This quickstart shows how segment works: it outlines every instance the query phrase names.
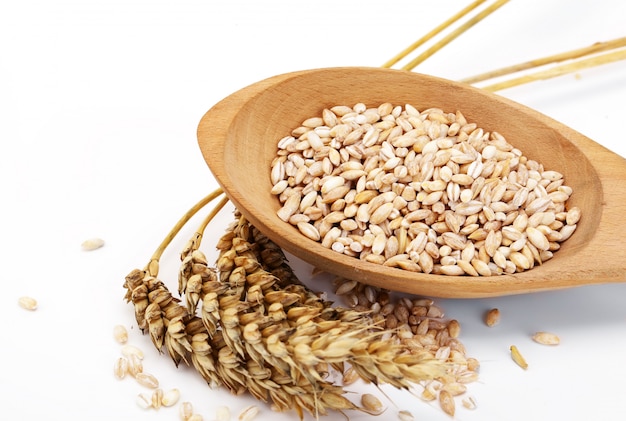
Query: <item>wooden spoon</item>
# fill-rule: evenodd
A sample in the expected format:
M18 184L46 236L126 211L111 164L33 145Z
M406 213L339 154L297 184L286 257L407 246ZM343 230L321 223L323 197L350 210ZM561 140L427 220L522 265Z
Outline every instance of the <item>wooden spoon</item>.
M227 97L210 109L201 120L198 131L200 149L214 176L237 208L258 228L281 247L299 258L328 272L387 289L434 297L467 298L507 295L626 280L626 248L623 243L626 232L621 220L626 213L626 162L623 158L564 125L533 110L504 98L464 84L406 71L375 68L350 67L309 70L280 75L258 82ZM278 140L287 135L306 118L321 114L322 109L337 105L353 105L360 102L373 107L385 102L398 105L411 104L420 109L435 107L448 112L461 111L468 119L488 131L498 131L527 156L564 175L566 184L574 189L568 205L582 209L582 217L573 236L564 242L552 259L525 272L484 277L433 275L407 271L366 262L332 251L305 237L295 228L279 219L276 214L281 205L271 193L270 164L276 153Z

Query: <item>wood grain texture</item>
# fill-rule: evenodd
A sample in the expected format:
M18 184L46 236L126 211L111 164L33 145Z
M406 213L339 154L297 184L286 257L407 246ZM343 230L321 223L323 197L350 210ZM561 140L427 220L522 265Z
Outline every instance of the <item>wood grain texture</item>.
M626 232L621 219L626 212L626 160L564 125L537 112L507 99L464 84L407 71L376 68L349 67L308 70L275 76L242 89L219 102L204 115L198 127L199 147L213 175L235 205L252 223L285 250L326 271L362 282L394 290L435 297L473 298L517 294L592 284L626 281L626 250L621 246ZM275 216L280 206L276 197L271 195L270 164L276 153L276 143L304 120L333 105L354 105L357 101L373 107L385 102L401 105L409 103L420 109L436 107L448 112L461 111L467 118L486 130L500 132L528 157L564 174L566 183L574 189L569 205L581 207L582 218L574 235L564 243L551 260L526 272L509 275L482 277L431 275L416 273L365 262L332 251L306 238L294 227Z

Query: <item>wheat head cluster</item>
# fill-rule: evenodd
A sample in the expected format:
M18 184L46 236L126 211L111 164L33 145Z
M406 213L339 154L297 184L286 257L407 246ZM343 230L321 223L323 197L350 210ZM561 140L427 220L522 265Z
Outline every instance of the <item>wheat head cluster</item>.
M421 384L424 399L433 400L440 394L445 398L465 392L465 384L476 380L477 361L465 357L465 349L457 338L459 331L458 321L446 322L438 308L428 299L391 303L389 292L343 279L336 280L338 296L350 297L346 306L336 306L301 282L289 265L283 251L236 211L236 218L217 243L218 257L215 265L210 265L199 247L201 235L194 236L182 252L178 283L179 297L175 297L158 277L158 261L152 260L145 269L134 269L125 278L126 300L133 304L137 326L149 335L155 347L166 352L177 366L182 363L194 367L211 387L223 387L234 394L249 393L277 411L295 410L301 419L306 411L317 417L335 411L358 410L373 414L379 414L379 405L352 402L346 395L347 386L358 380L377 385L388 384L400 389L412 389Z

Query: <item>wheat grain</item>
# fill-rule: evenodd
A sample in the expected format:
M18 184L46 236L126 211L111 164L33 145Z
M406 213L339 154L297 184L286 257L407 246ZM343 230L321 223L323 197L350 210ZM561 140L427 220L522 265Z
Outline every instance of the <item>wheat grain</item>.
M119 357L116 361L114 365L114 374L117 379L123 379L126 375L128 371L128 361L127 359L123 357Z
M124 344L128 341L128 334L127 330L124 326L120 325L116 325L113 330L113 335L117 343Z
M410 105L393 107L394 113L382 115L377 108L368 108L360 104L353 107L339 106L324 110L321 117L308 118L306 123L336 121L333 127L304 125L278 142L279 151L289 150L289 155L276 157L272 165L273 193L279 196L282 206L278 212L280 218L296 226L306 236L337 252L372 262L408 270L451 275L488 276L527 270L549 258L574 231L581 212L577 207L564 213L564 204L573 193L571 187L563 185L563 175L527 158L498 132L486 132L474 123L468 123L463 115L427 110L420 112ZM539 232L536 224L529 231L524 221L536 215L554 220L557 212L565 215L549 232ZM525 256L497 253L507 228L506 238L514 238L511 250L519 253L529 241L538 251ZM420 231L415 224L419 221L437 234L422 246L429 248L429 257L425 256L415 240ZM446 253L432 251L444 247L465 251L461 260L471 263L443 263ZM470 256L480 253L479 243L486 238L482 258L473 260Z
M439 393L439 402L440 406L445 413L453 417L455 413L455 403L454 399L451 394L448 390L441 390Z
M452 338L457 338L460 334L461 329L460 327L460 323L456 320L451 320L448 324L447 328L448 330L449 336Z
M163 395L161 399L161 402L164 407L169 407L173 406L177 403L180 398L180 390L176 388L167 391L163 393Z
M486 314L485 318L485 322L487 326L492 327L499 323L500 321L500 311L498 308L494 308L489 310Z
M525 370L528 368L528 364L515 345L512 345L510 348L512 358L515 363Z
M129 354L127 357L127 371L132 377L136 377L138 373L143 372L143 364L141 358L136 354Z
M152 393L151 398L151 406L155 409L159 409L162 405L162 401L164 394L163 390L159 388L158 388Z
M135 378L139 384L145 387L149 388L154 389L158 388L159 383L155 376L151 374L142 372L136 374Z
M143 409L147 409L151 407L152 407L152 397L144 393L142 393L137 395L135 401L138 406Z
M187 401L183 402L179 405L179 416L181 420L182 421L188 421L193 414L193 407L191 403Z
M103 247L105 243L103 239L97 238L91 238L86 240L81 243L81 249L85 251L92 251L100 248Z
M390 301L389 293L381 289L340 278L333 280L337 291L343 292L342 298L355 297L356 301L353 305L371 309L373 313L372 318L374 322L378 320L385 323L385 328L394 328L394 334L389 336L389 340L401 342L409 352L426 352L431 357L454 364L448 375L443 377L441 381L430 381L422 383L423 387L421 398L425 400L433 400L438 399L440 390L445 390L453 397L466 392L468 383L477 381L478 360L471 358L466 358L464 346L456 339L460 333L460 325L457 320L443 321L444 313L431 299L423 298L409 299L403 296L394 302ZM409 315L405 321L405 314Z
M401 421L414 421L414 417L410 411L406 410L400 410L398 413L398 419Z
M545 345L558 345L560 342L560 338L556 335L552 333L546 332L536 332L532 337L533 340L538 343Z
M470 396L462 400L462 405L467 409L468 409L472 410L477 408L477 404L475 398L472 396Z
M33 298L28 296L23 296L18 299L18 305L22 308L26 310L32 311L36 310L38 305L37 301Z
M361 401L362 407L370 413L377 415L383 412L384 408L382 402L376 396L366 393L361 396Z
M260 411L259 407L255 405L251 405L242 410L239 415L238 418L239 421L252 421L260 412Z
M142 350L136 346L127 344L122 347L121 351L124 356L129 357L133 355L140 359L141 361L144 357L144 354Z

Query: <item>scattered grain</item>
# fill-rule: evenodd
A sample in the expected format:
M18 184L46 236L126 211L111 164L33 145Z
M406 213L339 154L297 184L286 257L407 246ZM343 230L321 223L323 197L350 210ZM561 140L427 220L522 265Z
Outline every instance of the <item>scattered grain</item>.
M121 344L125 344L128 340L128 333L126 328L122 325L115 325L113 331L114 339L119 343Z
M443 320L444 312L432 299L424 298L393 297L388 291L342 278L337 278L334 282L335 290L343 293L338 295L345 300L355 299L355 305L373 311L372 318L377 323L383 323L388 328L395 329L394 333L384 337L391 341L400 341L410 352L423 353L429 357L451 364L450 375L440 381L431 381L419 382L423 389L420 397L427 401L433 401L438 398L440 390L445 390L452 396L460 395L467 390L467 384L478 380L479 362L474 358L466 358L464 345L457 340L461 327L457 320ZM345 371L344 377L350 377L351 368ZM404 322L399 321L406 318Z
M446 390L441 390L439 393L439 402L440 406L445 413L451 416L454 416L455 410L455 402L453 397L451 393Z
M91 238L82 242L81 246L82 250L87 251L92 251L100 248L104 246L104 240L103 240L99 238Z
M143 371L143 364L141 359L135 354L131 354L127 357L128 363L127 368L128 372L132 377L136 377L138 373L144 372Z
M154 389L158 388L159 384L159 383L155 376L151 374L140 372L135 377L135 378L139 384L145 387L149 388Z
M114 367L114 374L117 379L123 379L126 375L128 371L128 361L127 359L123 357L119 357L116 361Z
M252 405L242 410L238 417L238 421L251 421L258 415L260 411L258 406L254 405Z
M28 296L23 296L18 299L18 303L20 307L26 310L32 311L36 310L38 305L37 301L33 298Z
M543 332L536 332L532 337L533 340L538 343L545 345L558 345L560 342L560 338L556 335L552 333L541 331Z
M180 393L179 389L175 388L171 389L164 393L162 397L161 402L164 407L170 407L175 405L178 401L180 397Z
M179 416L182 421L188 421L193 414L193 407L191 403L187 401L183 401L179 406Z
M448 334L449 332L451 338L458 338L461 333L461 325L458 321L453 319L448 324Z
M469 397L463 399L462 401L462 405L467 409L468 409L472 410L477 408L477 403L474 397L473 396L469 396Z
M497 308L493 308L488 311L485 317L485 322L487 326L492 327L499 323L500 321L500 310Z
M529 367L527 363L515 345L512 345L510 348L512 358L515 363L525 370Z
M373 414L378 414L382 413L383 409L383 405L381 401L376 396L366 393L361 396L361 403L364 409Z
M410 411L406 410L400 410L398 413L398 419L401 421L414 421L414 417Z
M163 396L164 394L162 389L158 388L152 393L151 400L152 406L154 409L158 409L162 406L162 402Z
M136 346L130 345L127 344L122 347L121 351L124 356L129 357L133 355L142 360L144 358L144 354L142 350Z
M143 409L147 409L151 407L152 405L152 399L150 395L143 393L139 394L138 394L135 400L136 404L141 408Z

